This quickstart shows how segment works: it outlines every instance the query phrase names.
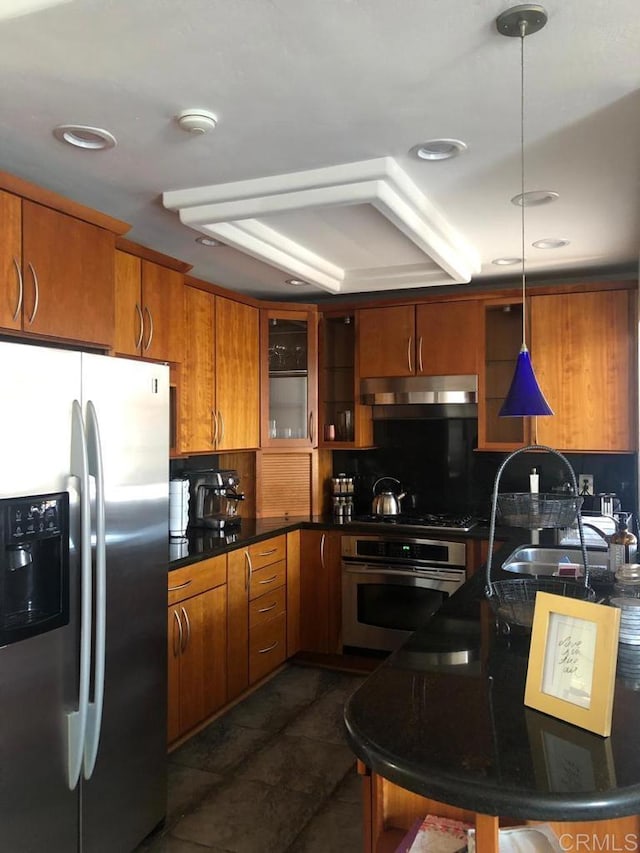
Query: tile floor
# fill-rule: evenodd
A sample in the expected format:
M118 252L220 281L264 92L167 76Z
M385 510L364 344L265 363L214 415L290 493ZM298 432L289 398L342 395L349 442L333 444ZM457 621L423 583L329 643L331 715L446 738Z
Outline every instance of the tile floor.
M292 664L169 756L168 814L165 826L139 846L138 853L356 853L362 849L361 783L355 772L355 759L346 744L341 713L345 699L364 680L363 676Z

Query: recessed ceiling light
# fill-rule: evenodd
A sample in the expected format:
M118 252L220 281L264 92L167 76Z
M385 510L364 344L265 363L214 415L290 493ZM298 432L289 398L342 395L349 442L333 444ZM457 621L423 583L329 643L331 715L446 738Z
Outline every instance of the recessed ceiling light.
M195 237L195 242L207 247L218 247L222 245L221 242L211 237L205 236L201 236L196 238Z
M292 286L298 287L299 286L309 286L308 282L301 280L293 278L285 280L285 284Z
M563 238L543 238L532 243L532 246L541 249L557 249L569 245L570 241Z
M115 147L117 143L116 138L108 131L104 129L90 126L68 124L57 126L53 131L54 136L60 141L81 148L88 150L101 150Z
M502 266L506 266L518 264L522 263L522 259L517 257L503 257L492 260L491 264Z
M467 149L467 145L463 142L459 140L441 138L443 139L433 139L415 146L411 150L419 159L433 161L449 159L454 157L463 152Z
M538 191L531 191L516 195L511 200L512 204L526 207L543 205L555 201L559 196L558 192L546 190L540 190Z

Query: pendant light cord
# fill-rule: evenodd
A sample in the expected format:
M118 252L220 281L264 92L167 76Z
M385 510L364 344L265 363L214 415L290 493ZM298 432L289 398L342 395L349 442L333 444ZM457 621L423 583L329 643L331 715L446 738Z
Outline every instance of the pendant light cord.
M520 54L521 76L521 120L520 124L521 136L520 154L521 170L521 256L522 281L522 350L527 351L526 340L526 287L525 264L525 184L524 147L524 42L526 33L527 23L524 19L520 21Z

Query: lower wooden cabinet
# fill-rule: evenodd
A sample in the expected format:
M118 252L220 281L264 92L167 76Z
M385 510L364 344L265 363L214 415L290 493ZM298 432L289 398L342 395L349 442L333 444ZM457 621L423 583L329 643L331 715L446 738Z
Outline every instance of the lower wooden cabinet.
M169 573L168 645L168 742L173 742L199 724L227 702L227 611L226 556L221 556ZM208 590L198 591L203 585L213 585Z
M250 686L282 663L287 659L286 632L286 536L282 535L228 553L228 584L229 596L227 617L228 625L227 663L228 667L228 700L234 699Z
M341 633L341 533L337 531L302 530L300 538L300 647L302 651L329 654L340 653L342 648Z

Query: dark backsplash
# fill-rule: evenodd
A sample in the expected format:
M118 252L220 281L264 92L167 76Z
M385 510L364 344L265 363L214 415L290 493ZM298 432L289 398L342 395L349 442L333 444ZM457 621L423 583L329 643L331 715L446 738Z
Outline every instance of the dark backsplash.
M356 477L356 512L370 512L373 484L378 477L385 475L398 479L407 495L402 504L404 510L414 508L425 511L470 512L481 518L489 518L492 492L496 474L507 453L474 452L477 441L477 419L455 419L420 421L384 421L375 423L375 440L378 449L363 451L334 451L334 475L343 472ZM566 457L578 478L579 473L593 474L596 493L615 492L621 499L622 508L637 517L637 459L635 454L567 454ZM501 476L500 491L529 491L529 472L535 466L540 476L539 491L546 492L561 488L570 478L567 469L559 458L550 453L523 453L511 461ZM591 509L587 498L583 509Z

